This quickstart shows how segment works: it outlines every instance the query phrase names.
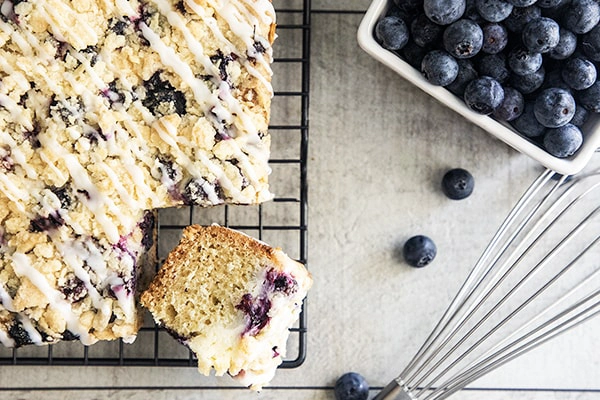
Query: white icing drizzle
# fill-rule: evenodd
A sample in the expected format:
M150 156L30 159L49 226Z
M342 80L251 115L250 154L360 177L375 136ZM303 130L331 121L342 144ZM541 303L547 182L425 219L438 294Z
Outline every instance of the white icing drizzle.
M15 346L15 342L12 338L8 337L7 333L2 329L0 329L0 343L6 347L9 348L11 348Z
M13 100L8 96L4 94L0 94L0 103L10 114L12 119L20 124L28 130L33 130L33 126L31 121L26 117L26 113L23 113L20 106Z
M21 151L17 143L7 131L0 131L0 137L1 143L9 146L11 154L11 156L16 163L19 164L30 178L35 179L39 176L38 175L34 168L26 162L26 158L25 154Z
M203 81L195 77L195 76L189 65L182 61L173 48L168 46L161 40L160 36L147 26L143 21L138 24L143 35L148 41L150 45L159 55L164 65L169 67L185 82L189 85L197 102L201 105L206 116L208 117L213 113L221 124L229 124L233 123L233 118L230 112L224 107L216 96L211 92Z
M18 188L9 178L6 174L0 174L0 191L14 203L20 211L24 213L26 212L26 208L22 201L22 199L28 198L29 193Z
M9 311L14 312L16 311L13 306L12 298L11 297L8 293L4 287L4 286L1 281L0 284L0 300L2 304L2 306Z
M31 319L23 313L18 313L17 316L22 327L27 333L29 338L34 345L40 345L44 342L40 334L37 330L33 325Z
M74 313L70 303L64 299L60 292L52 288L43 275L32 266L29 259L25 254L17 252L11 255L13 269L18 276L25 277L43 293L49 302L50 307L58 311L66 322L67 329L79 337L81 341L84 345L92 344L94 341L85 328L80 325L78 316ZM28 318L23 318L21 322L23 326L30 334L30 338L35 342L34 337L32 337L33 332L28 331L27 323L31 324Z
M188 170L192 176L198 177L202 176L192 160L181 150L177 142L177 128L165 120L159 120L154 127L163 141L171 146L174 156L178 163ZM197 155L201 158L202 164L208 167L210 171L214 174L221 185L228 190L236 190L234 186L224 173L223 170L212 162L205 156L200 153ZM223 202L217 195L213 186L204 184L201 186L206 193L210 202L214 204Z
M95 31L84 22L80 22L76 13L63 2L53 2L53 6L60 7L60 10L51 7L43 1L37 3L45 12L42 13L44 19L51 28L54 34L62 41L67 42L65 38L66 36L63 32L63 20L71 21L75 24L78 31L78 35L70 35L71 43L76 45L74 46L82 49L87 47L86 43L93 44L98 43L98 37ZM70 29L71 27L66 28Z
M234 52L235 47L223 34L223 33L218 26L217 21L212 17L207 16L203 8L192 0L185 0L185 2L194 12L196 14L201 17L203 21L211 30L211 31L223 48L227 48L229 53ZM255 68L252 65L247 59L243 59L243 64L247 71L261 82L271 95L273 95L273 88L269 81ZM258 60L262 65L267 73L267 74L272 75L272 70L269 62L263 58ZM273 52L272 51L269 45L269 52ZM274 23L274 18L272 22Z

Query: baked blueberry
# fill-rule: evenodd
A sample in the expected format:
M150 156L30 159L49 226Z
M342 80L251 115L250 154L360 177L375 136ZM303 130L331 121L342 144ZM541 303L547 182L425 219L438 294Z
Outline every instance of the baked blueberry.
M15 347L21 347L25 345L32 344L33 342L30 337L28 333L19 322L15 322L11 326L8 331L8 335L13 339L15 343Z
M457 63L459 68L457 76L454 81L444 87L454 94L460 97L464 96L464 91L467 85L474 79L478 77L478 74L470 59L457 59Z
M578 99L580 104L589 111L596 113L600 113L600 81L596 81L593 85L586 89L579 92L578 95Z
M441 184L443 193L449 198L455 200L460 200L468 197L472 194L474 187L474 179L471 173L464 169L460 168L455 168L446 172L443 177Z
M441 50L432 50L425 55L421 64L421 71L426 79L433 85L442 86L450 84L458 76L458 65L456 59L446 52Z
M70 206L72 201L69 192L69 186L65 185L61 187L51 186L50 185L49 190L59 199L61 206L62 209L66 209Z
M493 114L497 119L508 122L513 120L519 117L523 111L524 107L524 99L522 94L517 90L511 87L504 87L504 99L502 103L498 108L494 110Z
M414 42L421 47L428 48L439 43L444 29L441 25L436 24L429 19L425 14L421 14L412 21L410 26L411 28L410 33Z
M477 9L479 13L486 21L493 22L498 22L502 21L508 17L512 11L513 7L511 3L500 0L476 0L475 4Z
M143 237L141 242L145 249L148 250L151 248L154 242L154 229L155 219L153 211L146 211L142 220L138 225L143 233Z
M501 105L504 99L504 91L501 85L497 81L490 77L483 76L472 81L466 87L464 95L464 101L469 108L474 111L481 114L490 114Z
M542 66L536 71L530 74L520 75L514 73L513 72L509 78L509 84L513 87L521 92L522 94L527 95L533 93L543 85L545 77L545 68Z
M483 32L480 26L472 20L466 19L461 19L447 26L443 34L443 41L444 47L448 53L457 58L470 58L476 55L481 50L483 43Z
M543 139L544 148L552 155L559 158L565 158L574 154L581 146L583 142L583 136L581 131L577 126L570 124L566 124L566 125L556 128L547 129Z
M573 57L564 63L562 70L562 77L565 83L575 90L583 90L588 88L595 83L597 76L596 66L590 61L581 57Z
M256 336L268 323L270 319L269 314L271 307L271 301L265 296L260 296L255 298L249 293L245 293L242 298L235 308L242 311L245 315L246 321L246 327L244 331L244 335Z
M508 43L508 32L504 25L497 23L489 23L482 26L483 35L483 40L482 51L489 54L496 54L501 52L505 48Z
M597 26L600 21L600 6L596 0L571 0L568 7L565 8L562 21L563 26L567 29L577 34L585 34Z
M504 54L490 54L484 56L479 59L477 63L477 67L478 71L481 76L489 76L497 81L502 84L508 80L510 73L506 64L506 60Z
M525 102L524 106L523 111L520 116L511 121L511 125L519 132L524 135L528 137L533 138L541 137L544 133L546 129L543 125L539 123L534 113L534 106L533 102Z
M161 77L161 71L157 71L152 76L152 77L144 82L144 86L146 90L146 95L142 102L142 104L152 112L156 116L163 116L175 113L182 116L186 111L186 100L184 94L180 91L176 90L168 80L163 80Z
M541 10L538 6L534 4L525 7L515 6L508 17L502 22L509 32L520 33L525 25L529 22L533 20L542 16Z
M544 90L536 97L534 105L534 114L539 122L546 127L551 128L556 128L567 124L572 118L575 112L575 101L572 95L563 89L557 88L550 88Z
M417 268L421 268L424 267L432 262L436 256L437 252L437 247L431 238L423 235L418 235L410 238L404 243L403 250L403 256L405 261L410 265Z
M336 400L367 400L369 393L369 386L365 378L360 374L353 372L348 372L339 377L335 383L334 390Z
M560 26L559 31L559 40L557 44L548 54L550 58L558 60L563 60L571 56L575 52L577 45L577 35L570 31Z
M515 74L522 75L527 75L536 72L542 66L543 58L541 54L536 52L533 52L524 47L518 46L510 51L507 57L508 66Z
M46 232L54 230L65 224L65 222L62 216L56 211L51 213L47 216L43 216L39 215L30 221L29 232Z
M87 290L83 281L75 276L71 276L67 281L60 289L66 300L72 303L76 303L84 299L87 295Z
M408 41L409 37L409 31L404 21L397 17L391 16L387 16L378 21L375 28L375 33L378 40L379 40L383 47L389 50L396 51L402 49Z
M523 43L531 53L546 53L553 49L559 43L559 26L557 22L549 18L541 17L527 23L523 29L521 38Z
M458 20L464 13L466 6L466 0L424 0L423 7L425 13L430 20L440 25L447 25Z

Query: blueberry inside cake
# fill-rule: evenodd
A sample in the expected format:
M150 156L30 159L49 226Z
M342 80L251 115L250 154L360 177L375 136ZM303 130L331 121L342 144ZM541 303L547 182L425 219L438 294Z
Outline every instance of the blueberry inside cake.
M186 228L179 244L170 254L149 287L141 296L142 305L149 309L157 323L163 326L175 337L193 351L198 360L198 370L207 376L213 368L217 375L229 374L241 383L257 390L271 380L286 351L289 328L297 321L302 302L312 284L312 278L303 265L291 259L279 249L271 247L238 231L215 225L204 227L194 225Z
M269 136L267 130L272 92L271 81L272 43L274 39L275 13L269 0L46 0L42 1L0 0L0 343L8 347L78 339L87 344L110 339L133 340L142 320L135 300L138 272L151 251L155 213L147 210L180 205L257 204L272 198L268 186Z

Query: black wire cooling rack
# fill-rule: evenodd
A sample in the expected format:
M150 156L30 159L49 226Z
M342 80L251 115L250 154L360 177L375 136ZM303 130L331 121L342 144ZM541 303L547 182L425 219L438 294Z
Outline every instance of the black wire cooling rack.
M307 260L307 160L309 122L310 4L310 0L272 0L277 12L277 29L278 37L274 46L273 83L275 91L272 107L271 131L272 143L271 166L273 171L270 179L272 191L277 195L273 201L257 206L225 206L206 209L195 207L161 210L158 215L157 250L159 263L176 244L184 227L193 223L206 224L216 223L243 231L269 243L283 248L290 256L305 264ZM125 344L120 341L98 343L88 347L76 342L65 342L43 347L28 346L17 349L0 348L0 365L119 366L196 366L196 361L191 352L179 344L164 330L155 326L148 313L134 344ZM306 355L306 312L303 308L299 321L291 330L287 354L280 368L296 368L304 362Z

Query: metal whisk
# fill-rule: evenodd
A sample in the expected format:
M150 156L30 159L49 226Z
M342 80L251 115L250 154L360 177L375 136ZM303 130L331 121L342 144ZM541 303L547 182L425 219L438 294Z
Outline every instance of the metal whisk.
M547 170L538 177L513 208L477 262L470 274L435 328L403 372L377 395L375 400L436 400L448 397L483 375L567 330L600 313L600 169L581 175L557 178L553 171Z

